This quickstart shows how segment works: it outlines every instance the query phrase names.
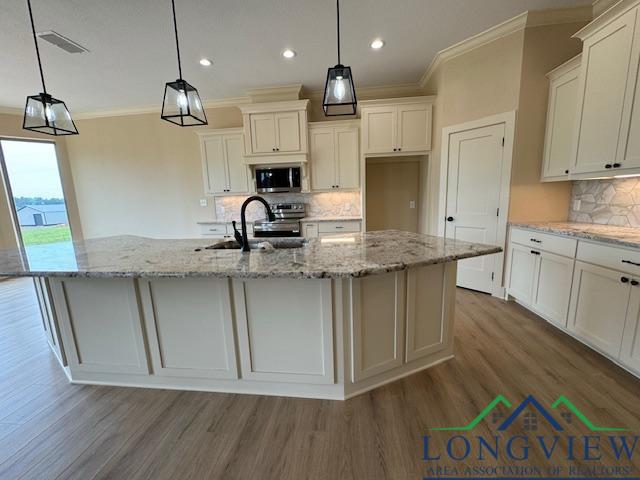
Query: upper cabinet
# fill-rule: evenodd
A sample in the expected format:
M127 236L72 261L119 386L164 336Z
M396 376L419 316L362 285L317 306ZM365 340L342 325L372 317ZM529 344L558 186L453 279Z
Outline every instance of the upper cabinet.
M308 153L307 112L309 100L296 100L298 101L274 102L248 105L240 107L243 113L244 143L244 150L247 163L252 164L269 163L304 162Z
M573 149L573 141L576 124L578 82L581 59L580 55L553 70L547 75L550 81L549 90L549 99L544 150L544 159L541 177L542 182L568 180Z
M363 136L363 154L375 156L425 153L431 149L431 129L433 97L412 97L406 98L366 101L360 102Z
M315 191L321 191L341 189L358 189L360 184L359 136L358 122L348 121L329 121L309 124L311 177L311 188Z
M250 193L250 172L243 155L243 137L241 128L234 129L202 130L197 132L200 138L204 185L204 190L206 195L227 194L245 194Z
M640 99L636 92L638 85L638 66L640 59L640 31L638 27L639 1L622 1L574 35L583 41L583 54L579 77L577 126L574 137L572 161L570 171L572 179L580 179L607 176L640 174Z

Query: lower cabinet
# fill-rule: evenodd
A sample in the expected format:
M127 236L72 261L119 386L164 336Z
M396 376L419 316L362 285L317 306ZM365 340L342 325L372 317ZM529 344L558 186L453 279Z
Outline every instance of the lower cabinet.
M631 291L630 278L620 272L578 261L575 267L572 298L568 329L587 342L613 357L619 357L629 303Z
M327 221L305 222L303 220L302 227L303 235L307 238L324 237L332 235L351 233L357 233L361 231L361 220L346 220L344 221Z
M631 292L625 325L620 356L620 360L625 364L639 372L640 372L640 288L636 287Z

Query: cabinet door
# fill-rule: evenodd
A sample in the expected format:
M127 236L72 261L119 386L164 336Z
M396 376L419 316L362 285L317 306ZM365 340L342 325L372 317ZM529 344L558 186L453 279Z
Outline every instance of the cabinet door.
M570 160L573 149L573 142L576 125L578 82L579 67L551 82L544 150L544 162L542 176L542 181L551 181L566 180L569 172Z
M614 357L618 357L620 352L631 288L629 282L625 283L620 279L625 276L620 272L577 261L575 266L569 318L567 328L589 344Z
M527 305L531 304L534 277L536 266L536 255L533 254L531 249L517 244L511 244L510 248L509 263L509 276L507 286L509 294L521 302Z
M231 193L248 193L249 189L248 169L244 162L243 152L242 135L224 136L224 143L227 177L227 191Z
M620 361L628 367L640 373L640 287L636 286L632 288L629 305L623 337L622 346L620 357Z
M260 153L273 153L277 145L275 119L273 113L269 113L265 114L250 114L251 134L251 149L253 154Z
M386 107L373 107L367 108L364 114L364 133L364 147L365 153L392 153L396 147L397 119L397 107L392 106Z
M612 176L612 170L604 167L617 161L617 153L625 105L633 93L633 89L626 87L631 68L631 55L637 11L632 10L603 28L584 42L579 95L579 123L577 147L572 173L604 173Z
M618 160L621 165L619 171L629 174L628 169L636 169L633 173L640 173L637 169L640 167L640 78L638 75L638 65L640 62L640 29L636 28L635 35L634 44L632 52L630 73L627 86L631 93L625 98L633 99L633 103L629 109L623 113L623 127L628 124L630 128L624 128L622 133L618 150L619 156ZM640 17L640 9L636 9L636 15ZM626 115L630 115L630 119L628 121ZM638 24L638 17L636 21Z
M358 150L358 129L348 128L346 129L336 129L335 134L336 167L337 173L336 184L338 188L347 189L354 189L360 187L360 160Z
M297 152L301 150L300 121L298 112L284 112L275 114L276 142L276 148L280 153L289 152Z
M337 184L336 179L335 142L334 130L331 128L315 129L310 131L311 154L311 185L313 190L327 190L331 189Z
M537 264L534 280L532 300L532 307L552 322L562 327L566 327L573 272L574 259L541 251Z
M398 129L396 147L403 152L413 152L426 151L430 149L431 112L432 106L425 104L410 104L406 105L399 105L397 109Z
M306 238L315 238L319 236L318 228L318 224L316 223L310 223L308 224L303 224L303 236Z
M225 158L225 148L223 136L218 135L216 136L207 137L202 140L203 146L205 182L205 193L209 194L224 193L227 189L227 166Z

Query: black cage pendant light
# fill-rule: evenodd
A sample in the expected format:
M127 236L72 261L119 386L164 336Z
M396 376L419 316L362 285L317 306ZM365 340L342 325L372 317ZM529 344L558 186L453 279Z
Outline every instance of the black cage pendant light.
M176 44L179 77L176 81L166 83L161 118L182 127L202 125L207 125L207 121L203 106L197 89L181 78L182 74L179 43L176 18L175 1L171 0Z
M69 112L64 102L51 96L47 93L44 78L30 0L27 0L29 14L35 46L42 86L42 93L27 97L24 116L23 125L23 129L56 136L78 134L77 129Z
M341 65L340 44L340 13L339 0L336 0L337 10L337 42L338 64L328 70L323 100L323 108L326 116L354 115L356 113L357 103L355 88L350 66Z

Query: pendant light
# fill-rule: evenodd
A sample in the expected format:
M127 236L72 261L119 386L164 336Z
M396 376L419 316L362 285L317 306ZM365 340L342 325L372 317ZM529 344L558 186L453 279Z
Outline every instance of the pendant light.
M27 0L28 8L42 85L42 93L27 97L23 123L23 129L56 136L67 135L77 135L78 131L64 102L51 96L47 93L40 56L30 0Z
M182 78L182 74L179 43L176 18L175 1L171 0L172 6L178 65L179 78L175 81L166 83L162 109L161 118L182 127L191 126L204 125L208 124L202 103L197 89L191 85Z
M323 100L323 108L326 116L354 115L356 113L357 101L353 79L350 66L341 65L340 46L340 13L339 0L336 0L337 10L337 42L338 64L328 70Z

